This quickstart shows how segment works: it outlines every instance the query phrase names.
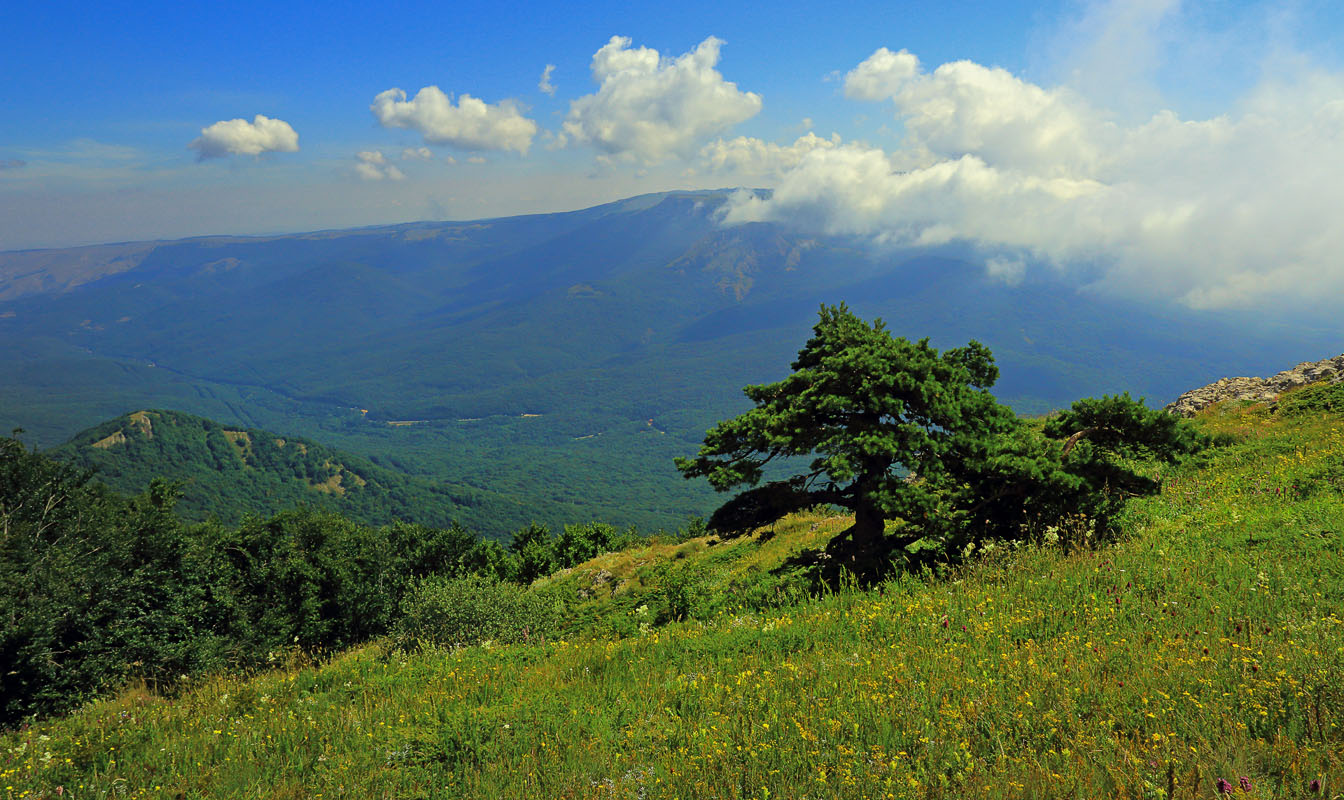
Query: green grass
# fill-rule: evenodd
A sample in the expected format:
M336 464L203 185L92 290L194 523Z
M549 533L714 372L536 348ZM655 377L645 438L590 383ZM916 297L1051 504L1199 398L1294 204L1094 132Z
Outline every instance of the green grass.
M61 797L319 797L690 798L1059 797L1212 798L1218 778L1251 780L1249 798L1310 797L1310 781L1321 780L1326 798L1344 794L1344 485L1344 420L1327 414L1278 420L1255 408L1208 414L1205 425L1241 437L1196 465L1170 471L1162 494L1131 506L1124 541L1095 550L1003 549L945 576L904 579L867 591L847 590L774 608L751 600L749 587L839 522L822 517L794 519L766 541L664 543L605 557L548 580L549 591L588 590L573 614L590 622L561 640L453 651L398 652L379 642L316 664L278 653L277 668L252 677L214 677L173 700L136 688L70 716L0 736L0 788L6 798ZM693 570L716 597L702 619L640 627L675 570ZM600 569L613 577L592 585Z

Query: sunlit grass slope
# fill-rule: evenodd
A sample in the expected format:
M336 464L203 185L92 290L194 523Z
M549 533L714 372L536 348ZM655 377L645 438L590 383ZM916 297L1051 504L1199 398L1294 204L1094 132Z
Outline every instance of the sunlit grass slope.
M1195 465L1170 472L1162 495L1133 505L1124 542L1094 550L1004 549L942 578L907 579L867 591L844 591L773 607L751 591L809 537L819 544L844 521L815 516L787 521L766 543L691 541L612 554L549 580L553 590L588 594L576 611L591 632L521 646L404 653L377 644L346 653L321 666L295 664L253 677L210 679L174 701L136 692L0 739L0 785L8 797L748 798L1061 797L1210 798L1221 778L1246 798L1340 796L1344 782L1344 418L1322 415L1280 419L1260 409L1212 413L1203 424L1244 437ZM659 626L654 618L678 569L697 571L696 584L718 591L703 618Z

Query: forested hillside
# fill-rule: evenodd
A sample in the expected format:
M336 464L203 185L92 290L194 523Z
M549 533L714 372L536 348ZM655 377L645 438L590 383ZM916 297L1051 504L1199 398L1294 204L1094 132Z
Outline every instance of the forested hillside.
M172 411L146 409L109 421L75 435L69 442L48 452L50 456L69 464L95 470L96 478L118 492L134 495L147 490L155 478L181 483L177 512L186 519L200 522L212 516L227 524L235 524L246 515L270 516L297 506L333 511L372 526L401 521L444 527L456 522L486 537L499 538L534 521L555 523L581 513L573 507L535 507L490 491L410 476L305 439L285 438L267 431L226 426L205 418Z

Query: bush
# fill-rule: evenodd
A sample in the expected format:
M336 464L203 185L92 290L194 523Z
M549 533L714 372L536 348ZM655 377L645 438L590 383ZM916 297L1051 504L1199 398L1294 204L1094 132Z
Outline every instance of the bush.
M530 641L551 634L561 621L561 608L556 598L509 583L477 575L458 578L433 577L421 582L402 604L402 616L396 628L395 637L399 647L429 644L445 647L466 647L491 641L503 644Z
M524 584L529 584L538 578L551 574L557 569L556 543L548 527L543 524L534 523L513 533L508 549L516 558L516 573L512 577Z
M565 525L562 533L555 543L555 554L559 568L567 568L575 566L604 553L615 552L625 549L643 540L633 526L623 532L608 524L597 522L582 525Z
M689 619L705 620L711 617L716 610L714 594L711 590L709 573L701 564L689 562L675 567L664 565L657 570L656 578L660 591L662 606L660 621L681 621Z
M249 518L236 530L202 530L204 549L216 555L206 572L210 575L214 606L229 610L217 621L226 627L220 632L240 648L240 660L246 660L249 653L262 652L295 643L306 649L337 649L386 633L400 597L401 581L397 579L398 556L386 531L362 526L333 514L300 509L284 512L268 520Z
M1312 385L1285 395L1278 404L1277 413L1287 416L1293 416L1316 413L1344 413L1344 382L1340 383Z

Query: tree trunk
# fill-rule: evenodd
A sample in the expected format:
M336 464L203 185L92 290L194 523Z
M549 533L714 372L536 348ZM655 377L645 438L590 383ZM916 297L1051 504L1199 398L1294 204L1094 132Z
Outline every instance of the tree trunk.
M832 540L827 547L827 551L836 564L863 580L875 579L886 569L886 549L884 545L885 516L875 504L860 500L855 509L855 523Z
M869 503L862 503L855 508L855 522L851 529L850 537L857 550L866 554L879 546L884 535L885 525L885 518L881 511L874 505Z

